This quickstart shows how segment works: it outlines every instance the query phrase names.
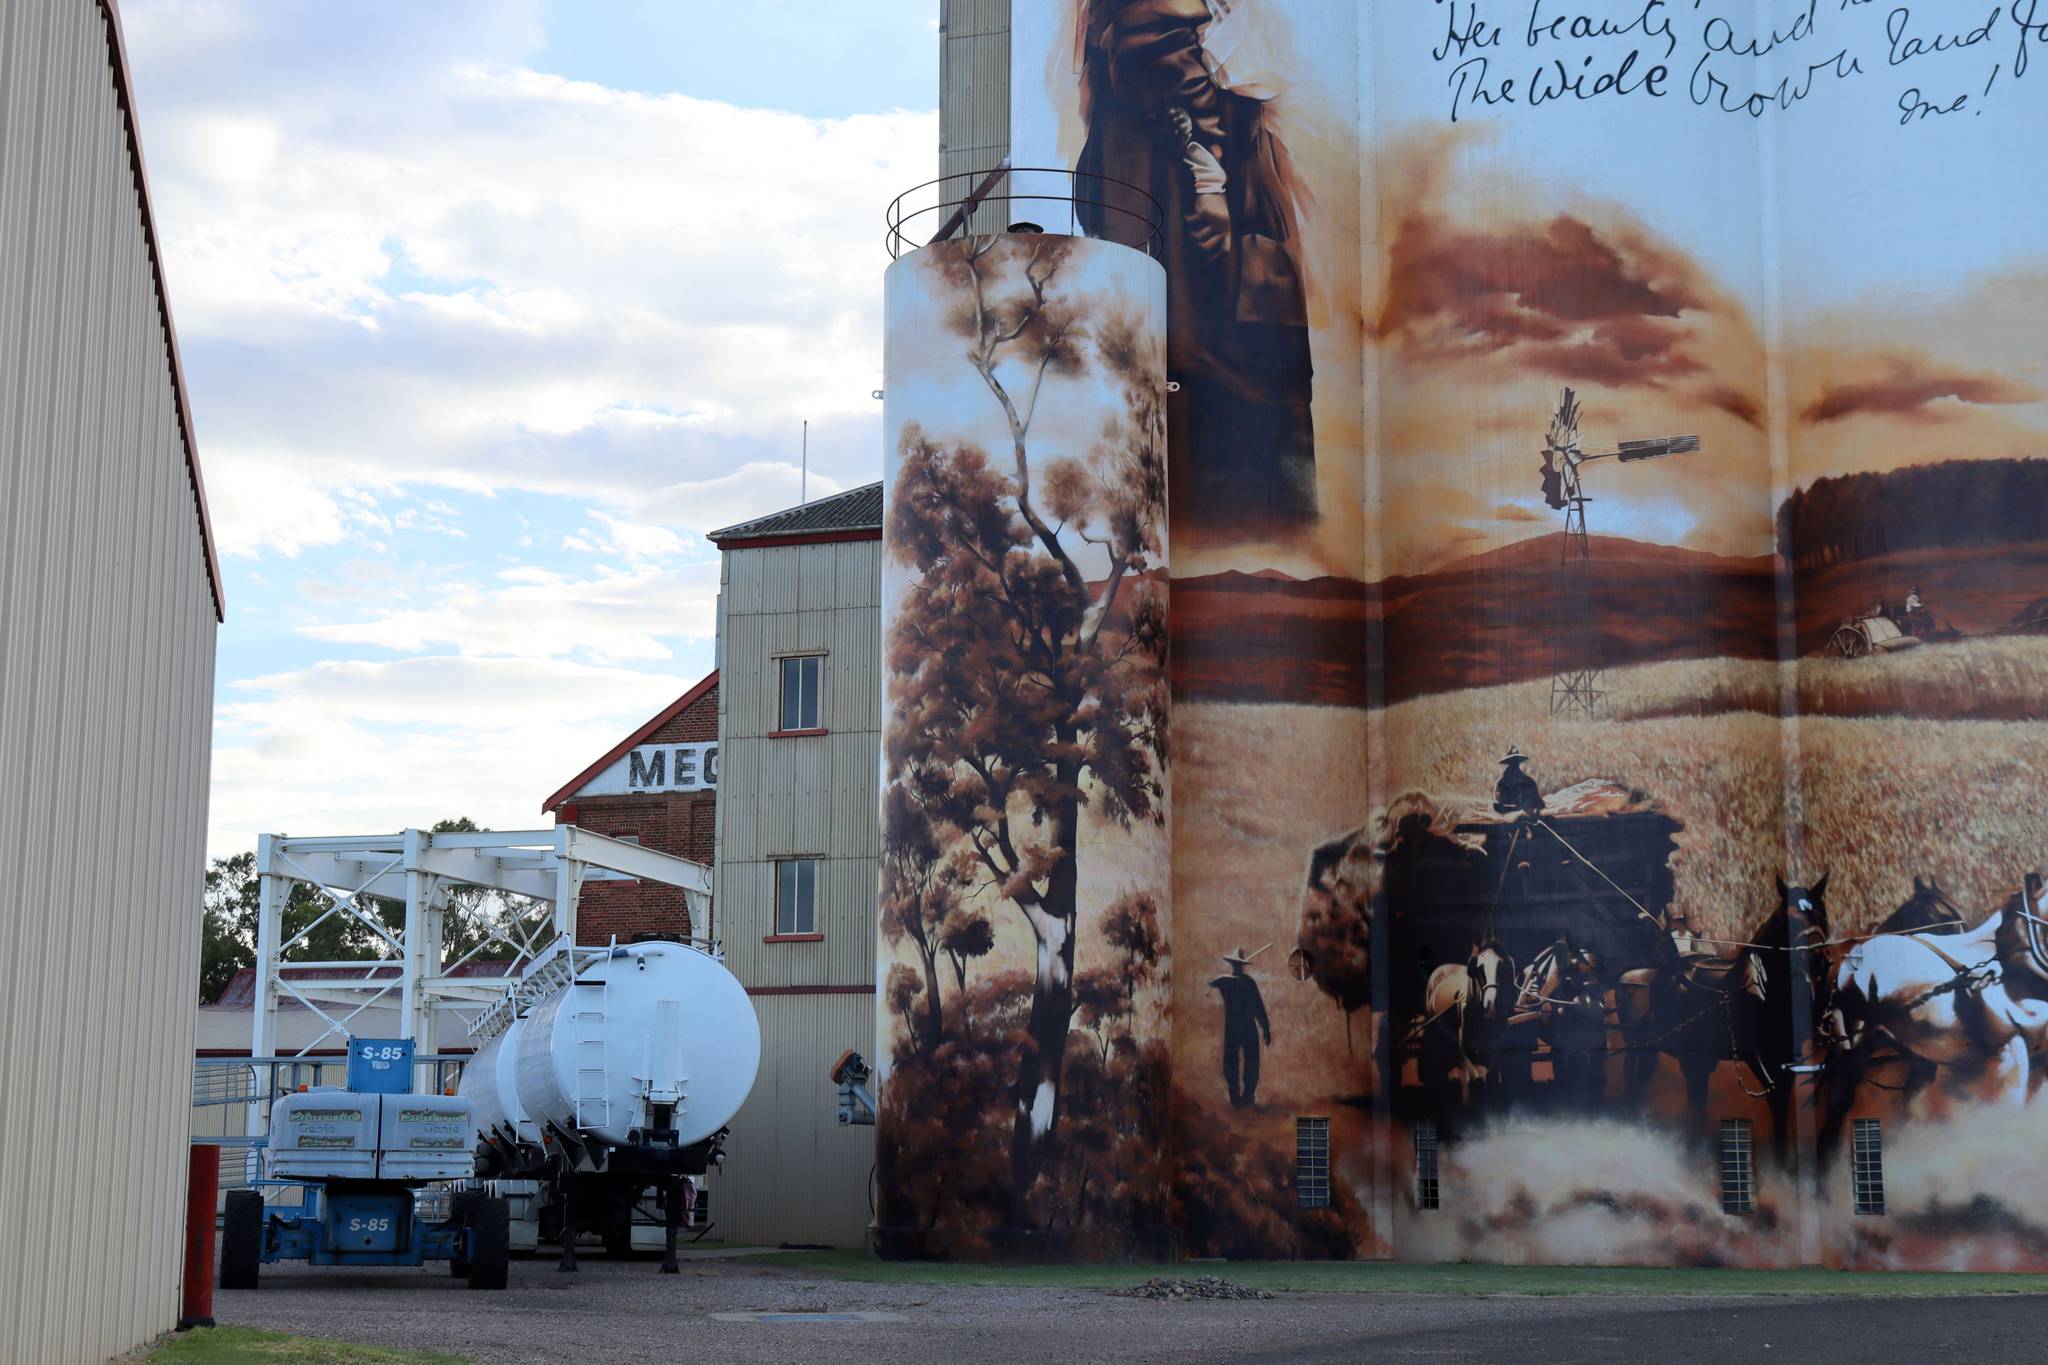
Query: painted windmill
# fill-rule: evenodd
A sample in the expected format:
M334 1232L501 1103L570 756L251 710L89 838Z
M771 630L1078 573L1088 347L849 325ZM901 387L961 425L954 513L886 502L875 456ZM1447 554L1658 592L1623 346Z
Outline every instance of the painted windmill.
M1620 442L1614 449L1589 452L1581 448L1579 432L1580 408L1573 389L1567 387L1550 423L1542 460L1542 486L1546 504L1565 513L1557 609L1552 621L1551 646L1552 681L1550 715L1589 718L1600 716L1605 698L1593 588L1592 561L1586 523L1586 496L1582 481L1583 465L1609 457L1623 463L1699 451L1701 443L1697 434Z

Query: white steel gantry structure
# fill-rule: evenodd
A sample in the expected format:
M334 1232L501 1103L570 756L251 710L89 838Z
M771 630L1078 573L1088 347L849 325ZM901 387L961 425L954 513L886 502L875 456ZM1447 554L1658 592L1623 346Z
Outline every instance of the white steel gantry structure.
M585 881L646 879L683 890L694 932L711 926L711 869L701 864L567 825L547 830L499 832L433 832L411 829L390 835L317 837L259 836L257 858L260 889L252 1057L276 1057L276 1013L286 995L317 1015L326 1027L295 1055L346 1044L351 1022L372 1006L398 996L401 1036L415 1040L420 1055L438 1051L440 1019L451 1013L480 1036L495 1032L516 1015L526 994L574 975L577 903ZM530 932L511 916L491 921L484 939L455 962L443 962L444 924L450 890L471 886L552 903L552 935ZM286 962L286 954L334 916L347 917L377 940L383 953L369 960ZM295 882L311 885L328 901L325 910L287 939L282 922ZM499 976L457 975L460 968L492 949L510 950L511 960ZM404 926L395 933L361 897L404 903ZM707 937L693 943L716 953Z

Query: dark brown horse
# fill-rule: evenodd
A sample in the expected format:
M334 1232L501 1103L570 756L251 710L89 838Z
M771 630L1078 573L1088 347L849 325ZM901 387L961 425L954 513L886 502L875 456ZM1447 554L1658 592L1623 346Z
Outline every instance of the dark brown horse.
M1879 934L1912 933L1959 933L1967 926L1963 913L1939 886L1937 878L1932 875L1923 878L1916 875L1913 879L1913 893L1877 928Z
M1791 1105L1798 1065L1806 1054L1828 978L1826 893L1827 875L1808 888L1777 881L1780 905L1730 957L1687 960L1675 953L1666 964L1623 973L1615 992L1617 1016L1628 1052L1625 1079L1630 1105L1640 1110L1661 1053L1674 1057L1684 1077L1689 1111L1696 1126L1705 1120L1710 1078L1722 1061L1739 1061L1758 1088L1749 1092L1767 1100L1773 1118L1773 1148L1782 1158L1788 1146Z

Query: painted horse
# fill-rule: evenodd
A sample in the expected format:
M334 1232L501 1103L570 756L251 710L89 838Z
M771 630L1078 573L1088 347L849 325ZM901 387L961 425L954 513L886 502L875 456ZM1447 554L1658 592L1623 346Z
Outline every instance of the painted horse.
M1606 1074L1606 1005L1597 959L1592 952L1576 948L1564 937L1540 951L1521 976L1509 1022L1510 1034L1516 1036L1519 1092L1533 1098L1536 1090L1529 1078L1527 1060L1539 1044L1547 1050L1553 1071L1547 1098L1568 1108L1595 1108L1604 1096Z
M1490 937L1476 943L1465 963L1444 963L1430 974L1425 999L1427 1013L1423 1027L1421 1066L1425 1086L1444 1078L1457 1083L1461 1105L1469 1109L1477 1096L1494 1108L1503 1104L1506 1078L1504 1059L1509 1010L1514 994L1515 965L1499 942Z
M1930 874L1926 879L1916 875L1913 879L1913 893L1879 927L1878 934L1891 934L1921 932L1942 934L1960 932L1966 927L1966 917L1938 884L1938 879Z
M2048 950L2026 932L2048 922L2048 901L2038 875L2030 875L2020 893L1977 925L1957 931L1880 932L1849 950L1836 973L1828 1024L1834 1046L1828 1069L1828 1105L1820 1135L1823 1151L1835 1148L1861 1086L1885 1063L1904 1064L1903 1088L1909 1105L1932 1086L1985 1104L2023 1105L2040 1077L2048 1047Z
M1696 1126L1705 1123L1710 1079L1722 1060L1736 1060L1750 1073L1772 1113L1774 1149L1782 1159L1789 1143L1791 1103L1797 1073L1792 1069L1803 1061L1828 984L1826 874L1810 887L1790 886L1778 877L1779 906L1730 957L1682 959L1674 949L1666 964L1623 973L1615 989L1616 1014L1629 1053L1624 1077L1631 1107L1640 1110L1661 1053L1674 1056L1684 1077L1689 1112Z

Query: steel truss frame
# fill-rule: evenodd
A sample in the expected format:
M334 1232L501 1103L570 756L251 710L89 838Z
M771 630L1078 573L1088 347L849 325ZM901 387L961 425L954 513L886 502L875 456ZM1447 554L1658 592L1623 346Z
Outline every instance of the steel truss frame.
M287 995L314 1013L326 1027L294 1056L306 1056L333 1038L347 1039L352 1020L397 993L401 1036L415 1040L421 1053L439 1052L439 1025L448 1014L472 1029L494 1019L499 1029L516 1008L520 985L536 975L574 974L577 955L606 951L574 948L580 888L591 880L648 880L683 890L694 930L707 933L711 924L711 870L702 864L566 825L535 831L437 832L409 829L392 835L307 837L261 834L256 855L260 894L251 1056L276 1057L276 1009ZM451 887L478 887L553 903L553 939L536 945L511 921L495 921L485 939L456 962L443 962L444 922ZM367 960L286 962L286 955L319 925L338 915L352 920L380 941L382 956ZM288 939L282 929L294 882L313 886L328 900L326 910ZM458 976L457 969L493 949L510 949L513 959L502 977ZM395 935L362 897L404 902L404 925ZM716 953L708 936L694 945ZM308 970L335 974L311 979Z

